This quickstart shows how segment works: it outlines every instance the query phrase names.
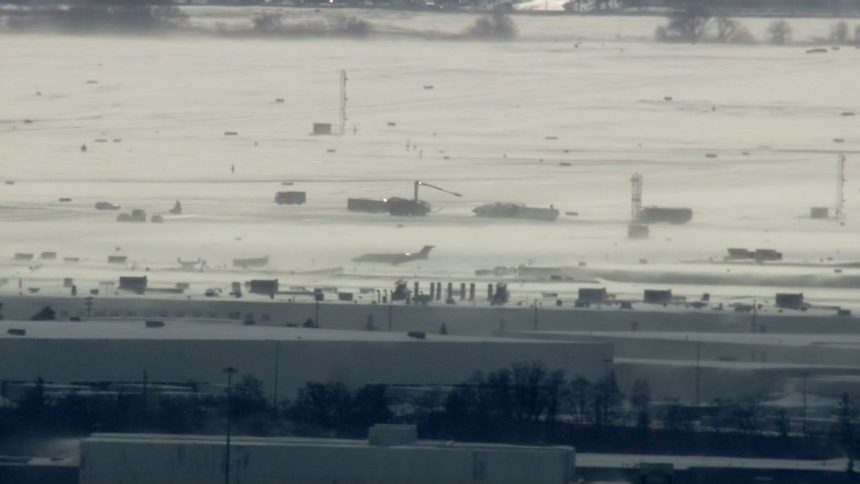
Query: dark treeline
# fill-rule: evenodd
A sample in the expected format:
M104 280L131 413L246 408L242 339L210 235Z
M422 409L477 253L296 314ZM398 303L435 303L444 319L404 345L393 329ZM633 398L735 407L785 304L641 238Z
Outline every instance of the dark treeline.
M792 422L785 410L773 410L752 399L740 401L719 401L704 405L689 406L674 402L652 402L647 382L638 380L628 397L620 393L613 373L594 383L580 377L566 378L561 370L550 371L538 363L522 363L487 374L477 373L460 385L446 389L369 385L352 390L337 382L305 384L294 401L273 402L265 397L261 382L248 374L232 387L229 401L235 434L263 436L302 436L364 438L368 427L375 423L408 423L417 425L421 438L506 443L572 445L584 452L625 452L722 455L819 459L858 454L857 411L848 395L843 397L831 431L825 435L800 435L792 431ZM146 432L219 434L225 432L227 417L227 396L192 393L181 396L140 392L94 392L47 395L42 382L37 382L16 405L0 408L0 443L24 442L55 437L74 437L96 432Z
M705 7L722 13L735 14L762 14L795 15L816 14L837 15L860 11L860 0L569 0L563 5L566 12L574 13L598 13L629 12L670 9L681 10L694 6ZM486 11L501 7L513 12L517 0L502 2L493 2L486 0L440 0L430 3L420 0L252 0L210 0L209 4L242 6L265 5L274 5L302 7L332 6L367 7L420 10L481 10ZM37 7L54 4L81 6L108 5L142 6L161 5L180 5L193 3L187 0L6 0L2 3Z
M516 25L503 9L495 9L476 19L473 24L459 32L451 33L399 30L395 33L378 31L373 23L353 15L334 14L315 16L295 15L289 9L268 9L253 16L250 26L214 27L192 26L188 21L188 15L178 7L160 0L151 3L128 0L85 0L61 5L42 3L0 12L0 26L13 31L56 31L70 33L97 33L101 32L142 34L161 32L192 32L203 34L236 37L310 38L319 37L362 38L373 35L382 34L437 40L511 40L517 37Z
M711 6L700 2L688 2L684 7L673 10L668 16L666 24L656 29L655 38L660 41L675 42L705 42L751 44L758 41L741 21L722 15ZM852 27L844 20L839 20L832 25L828 35L806 40L819 44L825 43L841 45L855 44L860 45L860 22ZM763 41L779 45L790 43L792 37L792 30L790 22L782 17L769 22Z
M605 9L616 7L666 7L676 9L682 9L693 5L697 5L715 9L742 9L757 10L780 9L791 11L829 11L854 8L860 8L860 0L623 0L619 1L605 0L598 0L597 4L603 4Z
M75 33L82 32L117 31L130 32L145 32L160 31L182 27L186 24L187 16L179 8L159 0L143 2L133 2L126 0L94 0L59 6L48 4L38 4L22 10L10 10L3 13L6 28L14 31L39 30L51 30Z

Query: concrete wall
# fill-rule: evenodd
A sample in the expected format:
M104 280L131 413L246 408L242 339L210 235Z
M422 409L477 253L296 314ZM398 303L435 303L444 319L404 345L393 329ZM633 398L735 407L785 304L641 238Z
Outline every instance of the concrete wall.
M242 374L250 373L262 380L266 392L271 397L277 389L277 398L292 397L297 389L309 381L341 381L351 387L372 383L399 384L453 384L462 382L476 370L491 371L507 367L513 362L542 361L551 369L562 368L570 375L581 374L591 379L601 378L604 358L612 358L612 345L586 343L497 342L361 341L323 341L201 340L40 339L26 338L0 338L0 380L32 380L38 377L57 382L84 381L140 381L145 370L150 381L194 381L222 385L226 381L221 369L233 365Z
M566 484L572 481L574 462L573 449L564 447L537 448L458 446L405 446L385 447L369 446L360 441L340 441L336 444L278 444L276 439L268 443L259 440L245 442L237 441L231 446L231 483L254 484L314 484L329 483L372 484L448 484L478 482L489 484ZM190 484L210 484L224 481L225 446L222 441L182 439L158 440L133 439L125 441L101 440L97 437L81 442L80 484L129 484L133 483Z

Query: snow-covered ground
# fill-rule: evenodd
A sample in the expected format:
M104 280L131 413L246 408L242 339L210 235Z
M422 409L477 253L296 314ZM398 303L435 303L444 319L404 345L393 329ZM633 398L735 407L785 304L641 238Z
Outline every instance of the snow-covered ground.
M657 270L706 270L684 261L721 257L727 247L773 247L792 260L860 261L856 167L860 117L841 114L860 110L860 92L855 88L860 50L848 47L813 56L798 46L663 45L649 40L659 18L516 17L522 40L500 43L385 38L362 40L234 40L194 36L161 38L3 34L0 44L0 179L16 183L0 185L0 278L10 279L5 289L17 291L17 277L27 286L61 282L62 276L94 281L150 270L151 280L167 282L192 278L203 287L239 280L229 267L232 258L270 255L271 276L304 284L330 282L331 276L290 276L288 272L342 267L355 282L378 276L386 289L397 276L467 279L479 268L530 263L540 266L638 266L642 258ZM695 219L685 226L653 225L650 240L627 240L632 173L644 174L644 204L692 207ZM347 197L409 196L417 178L463 194L462 199L424 188L420 194L436 211L424 219L346 212ZM475 219L471 209L492 201L516 201L574 212L553 223ZM370 20L412 29L457 31L472 22L473 16L370 12ZM809 206L834 206L838 152L848 155L846 224L808 219ZM428 260L399 267L355 266L349 260L363 253L415 251L426 243L437 246ZM348 122L345 136L310 136L312 123L337 121L339 70L348 70ZM118 224L114 212L97 212L92 206L100 199L165 215L165 224ZM793 20L796 36L826 35L832 20ZM205 259L213 271L193 276L174 272L177 259ZM283 206L272 203L276 190L307 190L307 205ZM796 287L830 302L852 301L852 290ZM731 286L724 295L772 294L776 289ZM127 254L137 270L105 264L108 254ZM833 268L795 268L796 274L833 274ZM31 263L11 261L17 251L37 254ZM165 212L179 199L185 210L179 217ZM57 261L38 261L41 251L57 251ZM843 276L858 276L859 269L844 269ZM63 257L80 257L77 264L63 262ZM744 21L765 28L767 20ZM213 17L231 11L211 9Z

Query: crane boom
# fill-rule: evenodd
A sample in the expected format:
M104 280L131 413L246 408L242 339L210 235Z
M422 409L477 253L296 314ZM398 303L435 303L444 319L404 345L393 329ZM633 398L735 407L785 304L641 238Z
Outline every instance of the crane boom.
M431 184L418 180L414 181L414 200L417 201L418 199L418 192L419 186L424 186L458 197L462 197L462 194L445 189L435 185Z

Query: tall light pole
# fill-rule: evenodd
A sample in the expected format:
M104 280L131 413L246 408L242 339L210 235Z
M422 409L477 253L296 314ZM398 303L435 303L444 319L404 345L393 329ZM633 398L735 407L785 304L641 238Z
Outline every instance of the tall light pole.
M807 379L809 375L809 372L804 372L802 376L802 432L805 437L807 434Z
M314 310L314 328L320 328L319 314L320 306L320 301L324 300L324 295L321 289L314 289L314 303L315 301Z
M232 413L232 376L239 371L233 366L222 369L222 372L227 375L227 426L226 430L225 461L225 484L229 484L230 480L230 461L231 439Z
M345 135L347 116L346 112L347 108L347 96L346 92L347 84L347 74L345 70L341 70L339 78L340 89L339 104L339 135L341 136Z
M387 317L388 315L388 332L392 332L393 316L393 308L391 303L390 300L389 300Z
M612 362L612 359L607 358L603 359L605 372L603 388L604 393L603 398L602 406L603 416L603 425L606 426L607 425L610 394L609 396L610 388L610 366Z
M701 343L697 341L696 346L696 379L695 398L695 402L697 406L700 404L700 394L701 372Z

